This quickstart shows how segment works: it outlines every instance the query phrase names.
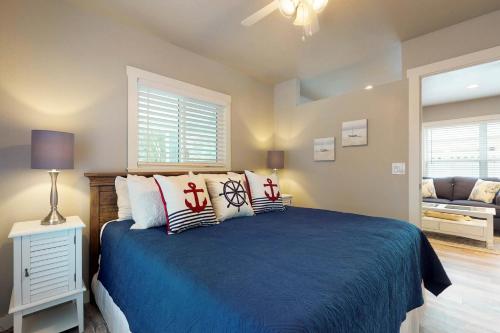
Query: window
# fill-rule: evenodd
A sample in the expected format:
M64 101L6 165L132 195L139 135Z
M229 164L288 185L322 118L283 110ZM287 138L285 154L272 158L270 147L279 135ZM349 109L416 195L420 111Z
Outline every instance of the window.
M128 169L202 169L206 168L221 169L230 169L230 147L229 143L230 109L231 98L227 95L168 78L131 67L127 67L127 73L129 81L128 152Z
M457 121L441 122L424 124L423 131L423 162L424 176L431 177L463 176L484 178L489 177L500 177L500 118L485 118L481 119L462 119Z

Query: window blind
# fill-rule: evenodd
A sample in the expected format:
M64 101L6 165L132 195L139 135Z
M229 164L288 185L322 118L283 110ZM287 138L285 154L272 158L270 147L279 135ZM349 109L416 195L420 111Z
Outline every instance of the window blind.
M137 96L137 117L138 143L137 147L138 165L159 164L186 164L223 166L226 161L226 149L225 122L226 107L199 98L194 98L149 85L145 82L139 80Z
M486 121L464 122L439 126L424 126L423 140L424 176L429 177L439 177L458 176L479 177L483 178L490 177L500 177L500 120L484 120Z

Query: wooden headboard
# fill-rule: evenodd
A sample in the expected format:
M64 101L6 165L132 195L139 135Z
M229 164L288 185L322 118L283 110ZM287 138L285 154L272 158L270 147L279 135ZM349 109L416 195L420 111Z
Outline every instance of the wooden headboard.
M132 172L128 173L124 171L120 172L92 173L91 172L83 174L90 180L90 223L89 246L89 282L98 269L98 262L100 251L100 231L103 225L107 222L116 219L118 216L117 198L114 183L117 176L125 177L129 174L139 175L149 177L156 175L174 176L187 174L187 171L157 172ZM199 173L212 174L219 174L224 172L205 171ZM243 171L233 171L236 173L243 173Z

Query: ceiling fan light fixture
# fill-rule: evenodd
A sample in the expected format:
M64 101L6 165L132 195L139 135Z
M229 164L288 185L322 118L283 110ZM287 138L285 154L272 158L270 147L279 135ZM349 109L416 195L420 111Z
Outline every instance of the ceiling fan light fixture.
M298 6L296 16L294 21L293 24L297 26L306 26L311 24L312 15L311 11L311 7L301 2Z
M316 13L318 13L322 12L327 5L328 4L328 0L309 0L311 1L311 5L313 9Z
M297 8L298 0L277 0L278 2L278 7L282 15L288 18L290 18L294 16L296 12Z

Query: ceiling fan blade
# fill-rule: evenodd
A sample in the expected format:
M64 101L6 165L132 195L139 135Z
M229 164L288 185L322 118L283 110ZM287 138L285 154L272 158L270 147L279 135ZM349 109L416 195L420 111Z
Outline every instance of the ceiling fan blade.
M253 14L242 21L241 22L242 25L247 27L252 25L256 23L264 18L269 15L277 9L279 5L277 0L273 0L272 2L258 11Z

